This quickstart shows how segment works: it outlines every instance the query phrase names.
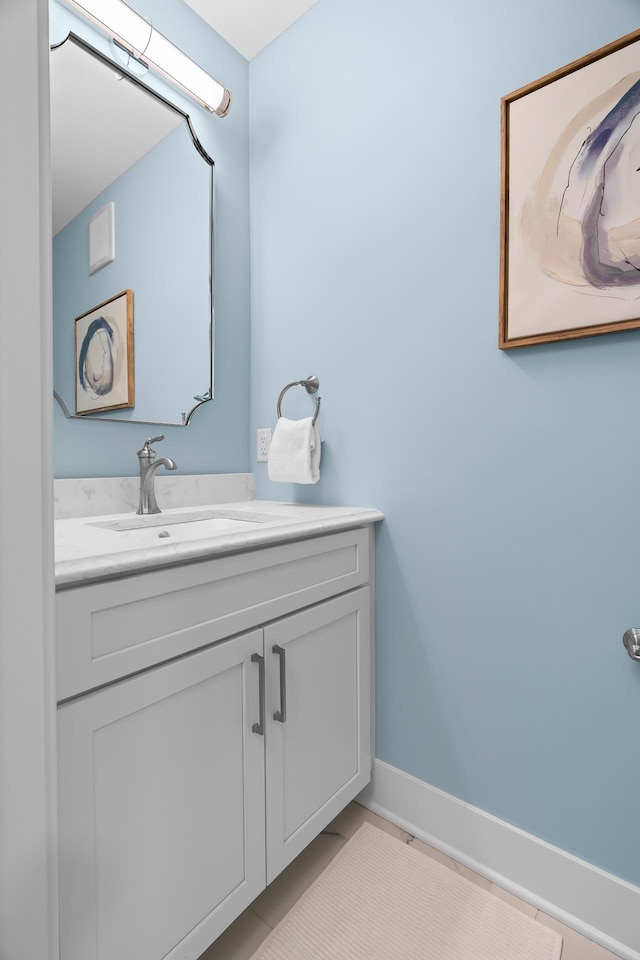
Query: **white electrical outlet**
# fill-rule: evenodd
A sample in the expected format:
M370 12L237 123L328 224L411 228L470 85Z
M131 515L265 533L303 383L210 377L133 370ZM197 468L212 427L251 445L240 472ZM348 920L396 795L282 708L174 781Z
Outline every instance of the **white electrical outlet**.
M268 461L269 451L272 433L271 428L257 429L257 443L256 450L257 460L264 462Z

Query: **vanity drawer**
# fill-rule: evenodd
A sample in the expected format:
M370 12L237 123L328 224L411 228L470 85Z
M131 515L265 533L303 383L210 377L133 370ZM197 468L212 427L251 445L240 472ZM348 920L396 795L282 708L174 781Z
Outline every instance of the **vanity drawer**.
M62 700L246 630L364 584L369 580L369 528L363 528L248 552L58 591L56 602L57 700Z

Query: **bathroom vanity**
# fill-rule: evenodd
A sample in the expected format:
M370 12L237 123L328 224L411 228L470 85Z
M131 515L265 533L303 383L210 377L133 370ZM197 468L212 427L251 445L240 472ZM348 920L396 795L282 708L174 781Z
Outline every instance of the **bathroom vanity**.
M58 520L56 617L58 712L60 885L61 960L194 960L369 781L371 768L373 524L383 516L377 511L246 501L169 510L137 521L131 514ZM236 521L215 533L207 521Z

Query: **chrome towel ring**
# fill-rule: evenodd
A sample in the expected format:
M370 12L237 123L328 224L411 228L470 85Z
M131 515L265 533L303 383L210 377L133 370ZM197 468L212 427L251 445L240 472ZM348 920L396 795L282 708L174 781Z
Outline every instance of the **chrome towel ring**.
M277 413L278 419L282 417L281 408L281 404L285 393L292 387L298 385L304 386L308 394L316 394L319 388L319 379L315 376L310 376L305 379L291 382L284 387L279 396L277 402ZM315 401L316 405L312 423L314 427L319 414L321 397L317 396Z

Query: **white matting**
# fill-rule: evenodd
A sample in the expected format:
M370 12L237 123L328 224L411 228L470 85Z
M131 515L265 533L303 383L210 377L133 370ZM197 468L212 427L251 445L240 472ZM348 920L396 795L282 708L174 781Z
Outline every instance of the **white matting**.
M562 942L558 933L538 923L431 858L370 825L365 823L253 955L255 960L415 960L559 960Z

